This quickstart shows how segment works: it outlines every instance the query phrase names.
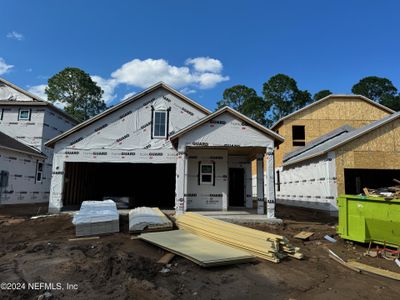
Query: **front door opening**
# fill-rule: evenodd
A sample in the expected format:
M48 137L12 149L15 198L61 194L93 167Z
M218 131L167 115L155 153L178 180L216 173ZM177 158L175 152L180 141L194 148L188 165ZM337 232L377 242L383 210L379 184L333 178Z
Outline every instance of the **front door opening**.
M229 206L242 207L246 206L245 205L245 199L244 178L244 169L240 168L229 168Z

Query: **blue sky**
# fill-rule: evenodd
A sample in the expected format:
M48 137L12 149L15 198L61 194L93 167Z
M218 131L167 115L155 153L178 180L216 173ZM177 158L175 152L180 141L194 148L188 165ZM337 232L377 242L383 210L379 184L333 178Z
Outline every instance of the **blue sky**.
M104 89L108 103L113 104L128 94L137 92L155 81L165 80L211 110L221 98L224 89L237 84L243 84L255 88L260 94L263 82L277 73L284 73L296 79L300 88L314 93L322 89L329 89L336 93L350 93L352 85L364 76L373 75L387 77L400 89L400 3L396 1L287 1L161 1L80 1L76 0L60 1L15 1L2 1L0 24L0 76L22 87L41 94L48 78L68 66L79 67L93 76Z

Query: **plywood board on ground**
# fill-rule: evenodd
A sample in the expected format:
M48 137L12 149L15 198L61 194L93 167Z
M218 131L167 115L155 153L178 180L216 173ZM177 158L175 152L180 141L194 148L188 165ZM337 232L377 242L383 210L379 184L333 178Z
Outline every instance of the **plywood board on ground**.
M314 234L313 232L301 231L301 232L295 235L294 238L296 238L300 239L305 240L309 238Z
M370 273L378 275L396 280L400 280L400 273L393 272L391 271L378 268L367 265L354 261L348 261L347 264L364 272Z
M176 230L172 231L151 233L145 233L138 236L142 239L158 246L168 251L186 258L204 267L208 267L231 264L243 263L252 261L255 258L247 252L230 247L190 233L183 230Z

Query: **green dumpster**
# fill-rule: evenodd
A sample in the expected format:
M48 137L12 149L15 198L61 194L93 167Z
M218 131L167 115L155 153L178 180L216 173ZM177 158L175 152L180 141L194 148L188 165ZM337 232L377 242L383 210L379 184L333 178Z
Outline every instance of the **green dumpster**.
M386 200L381 197L372 197L360 196L342 195L337 198L337 202L339 211L339 223L337 231L341 238L365 243L372 242L380 244L384 244L398 248L400 245L400 199Z

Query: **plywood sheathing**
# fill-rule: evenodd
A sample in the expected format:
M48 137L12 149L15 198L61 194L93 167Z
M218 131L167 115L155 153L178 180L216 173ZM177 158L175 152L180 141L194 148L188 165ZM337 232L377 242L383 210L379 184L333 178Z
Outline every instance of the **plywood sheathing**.
M348 125L354 128L359 128L378 120L390 114L390 113L359 98L344 98L336 97L327 100L298 113L287 119L281 124L274 129L279 131L279 134L285 138L285 142L276 149L276 168L282 165L283 155L295 149L292 145L292 125L301 125L305 126L305 139L306 143L312 140L322 136L344 125Z
M400 169L400 119L396 120L370 132L355 140L346 144L335 150L336 154L336 166L337 174L338 194L342 194L345 192L344 181L344 168L367 169Z

